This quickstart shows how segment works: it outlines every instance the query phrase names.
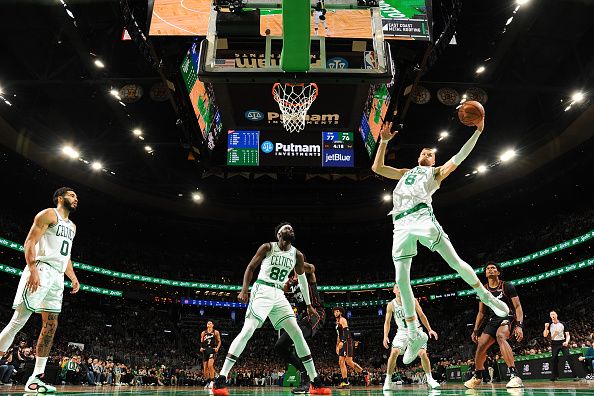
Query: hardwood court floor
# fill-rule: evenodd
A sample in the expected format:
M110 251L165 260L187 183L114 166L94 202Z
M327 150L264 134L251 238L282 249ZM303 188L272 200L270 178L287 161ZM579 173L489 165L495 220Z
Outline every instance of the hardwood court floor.
M507 396L511 395L532 396L553 396L562 395L581 396L594 396L594 381L587 382L583 381L579 382L563 381L552 383L548 381L527 381L525 389L506 389L504 384L490 385L483 385L478 389L469 390L464 388L461 383L443 385L442 390L430 391L424 386L402 386L398 390L390 392L382 392L381 387L354 387L348 390L332 389L332 394L339 396L388 396L392 395L419 396L432 396L436 395L445 396L471 395L482 396ZM176 396L206 395L210 393L200 387L106 387L70 386L58 386L58 393L62 395L87 395L156 396ZM258 396L262 395L273 396L279 395L287 396L291 395L289 388L270 387L246 388L229 387L229 395ZM0 395L25 395L21 386L0 386Z

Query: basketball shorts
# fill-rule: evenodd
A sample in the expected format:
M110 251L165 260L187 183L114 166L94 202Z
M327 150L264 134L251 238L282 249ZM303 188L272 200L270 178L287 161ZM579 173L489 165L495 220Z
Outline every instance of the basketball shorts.
M496 335L498 330L501 326L509 326L509 335L511 336L513 333L515 325L515 321L513 317L504 318L496 317L496 316L489 319L486 324L482 332L482 333L490 335L492 338L496 339Z
M211 359L214 359L215 354L214 349L215 348L205 348L203 352L202 353L203 361L206 362Z
M32 293L26 289L26 284L30 276L30 272L27 265L21 276L13 304L12 308L16 309L20 304L24 304L27 309L35 313L44 312L60 313L62 305L64 286L64 274L44 262L38 262L37 267L40 279L40 285L36 291Z
M339 356L349 357L353 357L354 355L354 342L352 338L347 338L342 347L339 351Z
M259 323L260 328L268 317L276 330L282 328L284 321L290 319L297 321L292 307L286 297L283 290L257 281L254 285L251 291L250 299L247 310L246 317L254 317Z
M398 331L394 337L392 341L392 348L397 349L399 349L399 355L403 355L405 352L407 348L408 344L408 337L406 331ZM427 349L427 343L426 343L420 348L423 349ZM423 330L419 329L420 332L423 332Z
M433 251L442 240L448 238L441 226L437 221L432 211L426 207L416 212L407 215L395 221L394 222L392 256L394 261L414 257L417 253L417 242L419 242Z

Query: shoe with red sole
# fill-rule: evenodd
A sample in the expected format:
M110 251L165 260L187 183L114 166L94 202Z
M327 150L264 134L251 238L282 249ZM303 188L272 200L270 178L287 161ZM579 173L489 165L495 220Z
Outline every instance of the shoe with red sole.
M226 377L222 375L219 375L215 380L212 389L213 395L218 396L227 396L230 394L229 393L226 382L227 382Z
M311 383L309 393L312 395L316 394L319 395L330 395L332 392L330 388L325 386L323 382L319 376L314 379L313 383Z

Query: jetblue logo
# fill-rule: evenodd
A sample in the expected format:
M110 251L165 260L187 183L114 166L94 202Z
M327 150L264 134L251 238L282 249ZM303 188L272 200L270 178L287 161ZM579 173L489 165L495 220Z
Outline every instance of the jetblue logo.
M264 116L264 113L258 110L249 110L244 113L246 119L250 120L255 122L263 120Z
M331 69L347 69L349 64L347 60L345 58L339 57L334 57L328 60L327 61L327 67Z
M274 150L274 146L272 142L270 141L265 141L261 144L261 148L263 152L267 154L272 152Z

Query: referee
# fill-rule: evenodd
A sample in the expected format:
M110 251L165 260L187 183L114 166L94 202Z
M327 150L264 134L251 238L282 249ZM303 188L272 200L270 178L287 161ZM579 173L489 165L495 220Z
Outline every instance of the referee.
M552 359L551 363L552 367L552 374L551 381L556 381L559 376L558 369L558 363L559 361L558 356L560 351L563 355L563 356L568 362L575 380L579 380L574 369L571 361L568 347L570 339L569 329L565 323L558 320L558 316L556 311L551 311L550 314L551 322L545 324L545 328L542 335L546 338L550 335L551 337L551 345Z

